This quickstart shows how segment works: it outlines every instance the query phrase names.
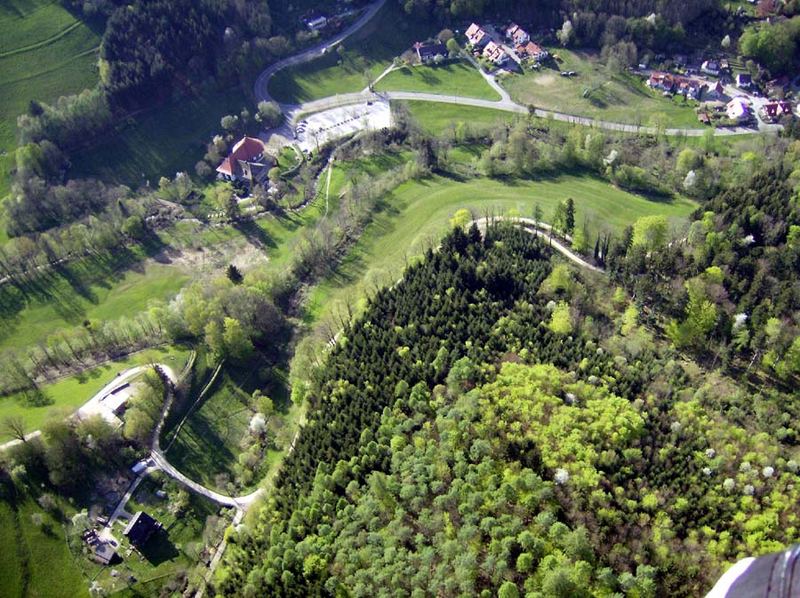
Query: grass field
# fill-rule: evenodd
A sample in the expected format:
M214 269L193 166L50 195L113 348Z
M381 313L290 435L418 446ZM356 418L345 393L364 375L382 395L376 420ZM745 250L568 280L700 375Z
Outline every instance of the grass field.
M503 84L516 102L575 115L587 116L615 122L649 125L656 114L663 114L668 127L699 128L699 123L692 107L679 96L674 99L665 98L647 88L640 78L627 74L611 73L593 56L582 52L559 49L557 53L561 60L558 64L558 70L542 68L540 72L526 71L524 75L512 75L503 80ZM572 70L578 73L576 77L560 77L559 70ZM591 91L584 97L586 90Z
M30 100L51 101L62 95L74 93L94 86L98 79L96 49L101 41L98 29L79 21L56 0L0 0L0 199L9 191L7 175L16 141L16 117L27 111Z
M493 89L489 85L480 74L469 62L460 61L434 66L421 65L412 67L407 66L394 70L381 79L375 86L376 91L401 91L434 93L442 95L454 95L489 100L500 100L499 94Z
M139 365L155 362L160 362L170 365L177 373L182 369L189 355L189 350L182 347L166 347L150 349L133 354L119 360L110 361L75 376L67 377L42 387L42 391L52 402L47 405L34 407L27 404L23 396L15 395L0 397L0 421L9 416L20 416L25 422L27 432L39 429L51 415L66 417L89 399L104 386L113 380L117 373ZM0 429L0 443L12 439L5 429Z
M3 542L3 548L0 552L0 594L5 598L29 597L78 598L89 597L88 586L66 543L62 526L52 515L43 510L31 499L12 505L4 500L0 500L0 538ZM41 528L33 525L31 519L32 514L40 514L44 520Z
M107 140L82 151L73 153L71 157L73 168L71 172L73 177L95 176L107 181L122 183L135 188L148 182L155 187L161 176L174 177L176 172L185 171L194 176L194 166L204 155L206 146L214 133L221 132L220 119L227 114L238 114L245 106L253 113L251 103L239 88L228 90L211 92L201 96L186 98L155 108L137 116L128 118L113 135L107 135Z
M433 136L452 135L456 128L463 127L473 132L489 129L496 125L508 122L516 116L507 112L491 109L434 102L414 101L407 102L393 102L392 106L402 105L406 107L412 117L421 128Z
M347 303L362 308L366 290L392 283L399 278L407 261L422 254L427 247L435 246L449 226L449 220L457 209L470 208L478 217L486 213L504 214L513 209L521 215L531 215L536 201L542 207L545 221L550 220L557 203L571 196L575 200L577 224L581 226L585 218L591 234L601 229L617 233L642 215L663 214L676 222L684 220L697 205L686 199L678 199L671 202L657 202L620 190L601 180L586 176L564 175L556 178L540 180L517 180L506 182L488 179L473 179L466 182L440 177L403 184L386 198L386 208L376 216L334 275L316 287L310 296L307 318L312 321L343 307Z
M358 32L343 42L344 54L340 57L337 51L332 51L320 58L279 72L270 80L269 92L277 101L295 103L322 98L340 93L359 92L368 86L367 72L370 79L375 79L395 58L410 48L415 41L423 40L437 32L430 25L414 22L406 16L397 2L387 2L378 14Z
M0 348L24 348L44 340L47 336L60 330L82 324L86 320L106 320L135 315L145 309L152 300L167 300L176 294L188 279L188 275L175 266L150 263L146 267L140 264L112 275L94 278L87 282L71 275L60 276L55 274L40 295L30 294L27 298L14 293L15 308L6 304L0 326Z

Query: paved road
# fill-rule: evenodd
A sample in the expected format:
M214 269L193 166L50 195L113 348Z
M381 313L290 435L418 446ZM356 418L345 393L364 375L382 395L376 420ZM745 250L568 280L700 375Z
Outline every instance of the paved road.
M521 114L529 114L528 107L514 102L504 88L498 84L494 77L478 69L485 81L502 96L498 102L458 96L415 92L383 92L376 94L365 91L338 95L298 104L279 103L290 124L294 124L300 116L322 111L332 108L378 99L437 102L486 108ZM357 21L333 38L271 65L257 77L254 87L255 101L272 100L268 90L269 79L276 73L286 68L307 62L322 56L366 24L385 4L386 0L376 0ZM658 132L656 127L614 122L535 108L534 114L538 117L619 132L653 134ZM711 129L707 127L694 129L666 128L663 133L669 136L701 137L709 130L713 130L715 135L724 136L751 134L755 132L752 128L738 127ZM291 128L284 132L291 136Z

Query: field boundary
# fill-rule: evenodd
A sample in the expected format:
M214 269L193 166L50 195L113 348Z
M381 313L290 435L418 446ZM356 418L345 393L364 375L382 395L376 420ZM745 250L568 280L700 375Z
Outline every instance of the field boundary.
M83 24L79 19L74 22L61 31L50 37L35 43L0 53L0 59L35 50L46 46L62 38Z

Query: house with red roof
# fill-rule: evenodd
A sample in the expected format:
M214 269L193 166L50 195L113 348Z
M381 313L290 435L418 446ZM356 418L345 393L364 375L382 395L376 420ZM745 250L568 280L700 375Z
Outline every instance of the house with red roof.
M256 138L246 136L234 145L230 153L216 169L219 177L228 180L246 180L251 182L263 180L268 170L275 164L275 160L270 156L266 155L264 143Z
M506 30L506 37L511 41L514 46L522 46L526 44L530 41L530 37L527 32L516 24L512 23Z
M484 48L487 44L491 42L491 36L479 25L475 23L472 23L465 32L469 44L478 49Z
M763 120L769 122L777 122L782 116L791 116L793 113L793 108L791 102L787 101L775 101L764 104L760 109L759 113Z
M490 41L484 49L483 54L484 57L491 62L497 65L503 64L508 58L508 56L501 46L493 41Z
M526 45L519 45L515 48L516 54L522 58L530 58L537 62L540 62L546 59L549 55L548 51L530 40Z
M647 85L652 88L670 92L675 88L675 78L672 74L658 71L652 71L647 83Z

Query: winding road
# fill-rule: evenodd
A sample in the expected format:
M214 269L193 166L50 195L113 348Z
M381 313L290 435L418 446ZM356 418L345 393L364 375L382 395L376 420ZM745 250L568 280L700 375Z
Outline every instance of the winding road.
M484 79L502 98L495 101L460 96L419 92L390 91L378 92L364 91L340 94L298 104L278 102L292 128L301 116L323 111L333 108L375 100L395 100L436 102L484 108L520 114L529 114L529 108L512 100L507 91L496 81L495 77L478 68ZM254 87L256 102L273 100L269 93L269 81L277 72L321 57L341 43L371 20L383 6L387 0L376 0L360 18L334 37L313 47L275 63L266 68L257 78ZM537 108L532 112L537 117L613 131L638 134L659 134L657 127L614 122ZM748 127L706 128L693 129L679 128L667 128L660 132L669 136L701 137L711 130L718 136L744 135L758 132ZM471 57L466 58L477 66ZM780 125L769 125L773 128Z

